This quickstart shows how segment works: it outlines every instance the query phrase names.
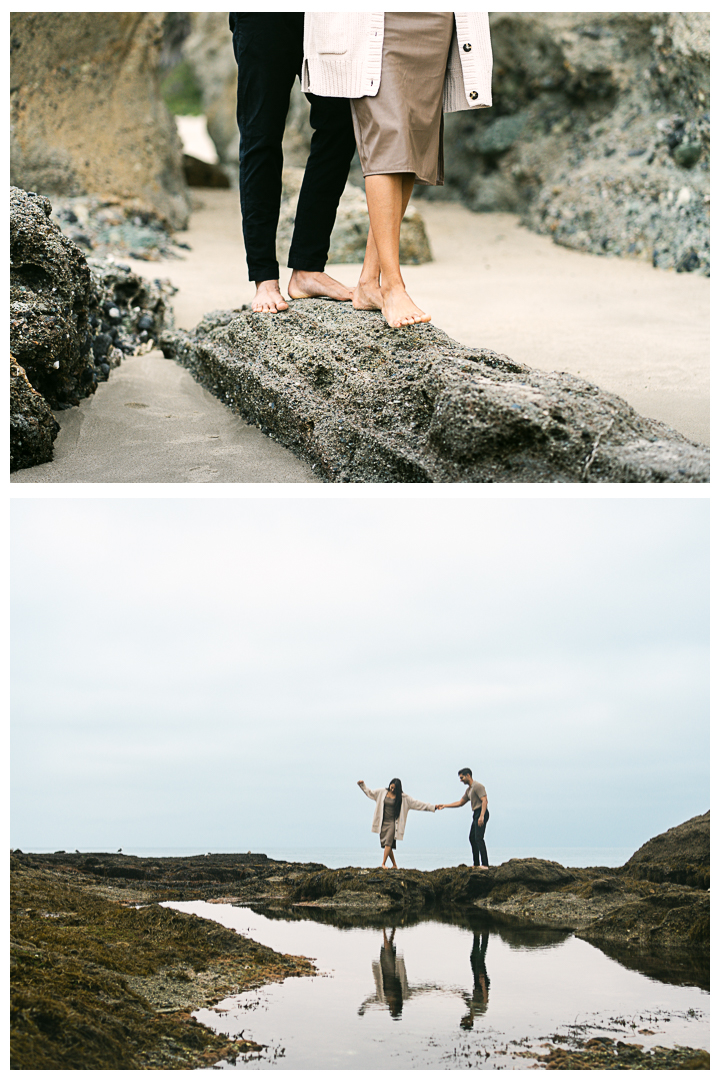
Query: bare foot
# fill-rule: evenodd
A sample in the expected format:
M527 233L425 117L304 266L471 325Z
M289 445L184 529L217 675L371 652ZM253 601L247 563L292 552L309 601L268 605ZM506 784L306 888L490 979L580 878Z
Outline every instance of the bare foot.
M353 291L344 285L323 272L314 272L293 270L288 288L289 296L294 299L318 297L327 298L338 301L351 301L353 297Z
M382 310L387 322L391 327L398 328L419 323L426 323L431 321L431 316L425 313L415 305L402 285L397 285L382 290Z
M382 310L382 296L378 281L373 281L365 282L359 281L354 290L352 299L353 307L359 310Z
M285 300L280 291L279 285L279 281L271 279L256 283L257 287L256 294L252 302L252 311L260 313L275 313L287 309L289 305Z

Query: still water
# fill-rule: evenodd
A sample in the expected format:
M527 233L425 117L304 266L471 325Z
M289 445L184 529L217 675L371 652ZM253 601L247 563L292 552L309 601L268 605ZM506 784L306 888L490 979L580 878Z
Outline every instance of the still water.
M298 908L287 918L268 917L247 908L196 901L164 905L212 919L279 951L313 957L320 973L317 977L296 978L228 998L193 1015L217 1032L265 1044L262 1052L238 1057L235 1069L444 1069L451 1068L522 1069L534 1067L536 1060L521 1055L554 1039L566 1046L599 1035L651 1047L681 1045L709 1049L709 994L695 985L679 985L632 970L587 943L562 932L488 928L472 916L457 924L427 919L413 924L344 927L312 921Z

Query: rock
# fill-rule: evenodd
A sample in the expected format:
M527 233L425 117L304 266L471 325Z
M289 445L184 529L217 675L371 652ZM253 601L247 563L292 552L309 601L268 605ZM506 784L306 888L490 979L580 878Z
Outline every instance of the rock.
M88 259L51 219L51 205L47 198L12 188L11 193L11 267L10 280L11 346L18 370L14 371L11 404L12 469L17 469L52 460L52 442L59 428L50 410L72 407L95 389L122 360L123 355L147 351L173 317L168 298L175 290L167 281L151 283L111 259Z
M10 368L11 375L10 398L10 467L12 471L51 461L53 456L53 442L59 430L59 425L46 401L30 384L24 370L11 355Z
M647 841L624 865L621 871L631 877L656 882L671 882L703 888L710 888L710 812L708 811Z
M240 414L314 465L330 482L498 482L683 483L708 481L708 451L658 422L640 417L626 402L566 373L534 371L490 350L464 347L430 324L393 331L378 312L357 312L350 305L303 299L275 317L244 311L211 312L192 332L176 331L162 335L162 351L190 369L198 380Z
M116 197L101 198L97 196L53 197L53 217L65 235L87 253L128 257L148 261L179 257L178 247L188 247L174 240L173 233L157 215L141 207L137 200L122 200Z
M590 941L613 941L643 946L658 945L669 947L708 947L710 938L710 906L708 893L682 886L665 885L641 898L618 904L612 910L602 914L587 927L578 929L578 936Z
M328 263L362 263L364 258L369 226L367 207L364 191L348 183L340 201L330 244ZM277 237L278 254L281 265L286 263L291 241L298 199L305 169L289 167L283 170L283 187L281 209ZM415 206L410 205L401 226L400 245L400 263L415 265L433 261L422 216Z
M186 183L191 187L228 189L231 185L227 174L220 165L207 162L188 154L183 154L183 166Z
M50 219L51 205L47 198L11 188L10 209L10 245L11 265L10 282L11 350L19 365L24 369L31 384L53 407L75 404L94 389L94 382L91 328L88 321L91 289L91 275L85 256Z
M556 12L552 13L500 12L490 15L494 61L492 109L452 114L445 118L445 187L418 190L419 198L461 198L465 204L479 211L508 210L520 213L525 224L572 249L641 258L660 267L709 272L709 13ZM687 184L692 197L684 207L677 207L674 194ZM683 256L690 247L696 251L696 262L690 267Z
M158 62L163 13L115 13L110 17L104 12L13 12L11 19L11 110L12 123L11 182L26 189L69 195L92 194L139 200L144 207L157 213L173 227L184 228L188 220L189 206L182 170L182 149L174 121L164 105L159 91Z

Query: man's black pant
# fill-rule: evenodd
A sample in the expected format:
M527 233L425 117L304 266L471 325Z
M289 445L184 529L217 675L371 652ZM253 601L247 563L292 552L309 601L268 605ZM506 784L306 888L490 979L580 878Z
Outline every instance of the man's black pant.
M482 866L489 866L487 851L484 839L485 831L489 817L489 811L486 809L482 825L479 824L479 819L482 809L478 807L473 813L472 823L469 838L472 849L473 857L473 865L479 866L482 859Z
M240 193L243 229L250 281L277 279L280 273L275 249L282 188L282 141L294 78L300 76L303 56L303 13L229 13L238 73L237 118L240 135ZM331 233L355 148L355 139L348 99L319 97L308 93L313 140L298 201L293 238L288 261L291 268L307 271L323 271L327 260Z

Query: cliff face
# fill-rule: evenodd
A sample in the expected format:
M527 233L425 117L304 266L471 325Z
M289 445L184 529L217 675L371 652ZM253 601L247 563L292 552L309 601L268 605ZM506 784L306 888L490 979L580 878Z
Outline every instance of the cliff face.
M159 87L158 62L163 14L159 13L47 12L14 12L11 17L11 183L46 194L95 194L135 200L139 209L152 210L175 229L187 224L189 205L182 169L182 150L176 127L162 100Z

